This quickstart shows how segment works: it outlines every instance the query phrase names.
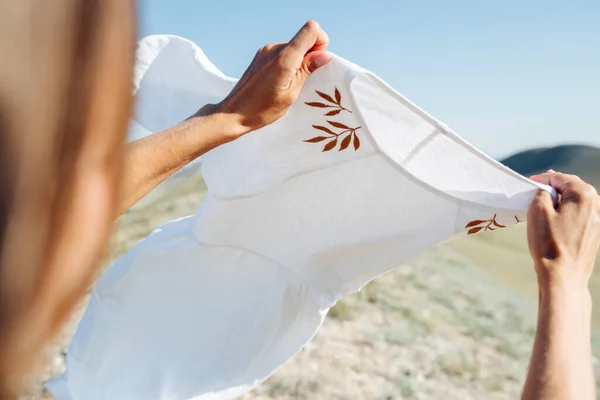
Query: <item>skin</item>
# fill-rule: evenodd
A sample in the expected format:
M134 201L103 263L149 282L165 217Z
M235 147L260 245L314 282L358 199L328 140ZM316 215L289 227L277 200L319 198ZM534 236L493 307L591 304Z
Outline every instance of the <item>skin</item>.
M535 181L553 186L559 194L559 201L555 204L548 193L540 191L530 207L528 218L528 241L538 279L539 293L539 306L538 323L528 375L522 396L523 400L538 399L584 400L596 398L591 356L591 297L588 285L600 244L600 198L594 188L575 176L549 171L545 174L532 177Z
M169 129L133 142L126 146L125 171L122 187L122 196L119 214L125 211L156 186L188 163L210 150L269 124L280 118L297 98L305 80L313 72L330 61L331 57L325 50L329 41L328 36L315 21L308 21L290 42L267 45L259 50L248 68L230 94L219 104L207 105L185 121Z
M119 202L118 189L122 174L124 141L132 104L131 85L136 34L134 5L132 0L54 0L50 2L35 0L0 1L0 84L0 400L16 398L23 381L19 378L35 367L44 346L56 333L98 273Z

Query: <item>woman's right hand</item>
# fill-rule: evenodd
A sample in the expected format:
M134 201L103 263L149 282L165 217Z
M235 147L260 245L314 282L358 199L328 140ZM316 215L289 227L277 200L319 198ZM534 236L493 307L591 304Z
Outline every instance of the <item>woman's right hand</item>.
M528 239L530 251L533 258L541 287L558 282L562 284L568 282L586 287L594 266L594 262L600 246L600 198L595 188L575 176L548 171L544 174L531 177L534 181L552 186L560 195L556 204L548 192L540 191L530 206L528 216Z
M592 301L588 283L594 267L594 263L600 244L600 198L596 190L576 176L549 171L544 174L532 177L534 181L552 186L559 194L558 202L554 202L550 194L540 190L528 211L528 241L538 278L539 296L537 329L528 374L522 396L523 400L551 398L591 400L596 398L595 381L592 365L591 334Z

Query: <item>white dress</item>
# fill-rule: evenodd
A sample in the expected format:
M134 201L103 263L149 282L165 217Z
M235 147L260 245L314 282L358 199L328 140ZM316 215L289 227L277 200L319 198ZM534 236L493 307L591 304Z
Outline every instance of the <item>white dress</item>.
M311 340L332 304L371 280L441 241L504 227L525 219L526 210L537 189L552 190L526 179L484 155L369 72L335 55L331 63L311 75L293 107L277 122L205 154L201 167L209 192L195 215L165 224L116 262L94 285L92 298L67 353L67 374L47 385L57 400L140 400L233 399L260 383ZM135 79L137 105L136 120L153 132L181 121L206 103L221 100L236 83L216 69L195 44L175 36L151 36L140 41Z

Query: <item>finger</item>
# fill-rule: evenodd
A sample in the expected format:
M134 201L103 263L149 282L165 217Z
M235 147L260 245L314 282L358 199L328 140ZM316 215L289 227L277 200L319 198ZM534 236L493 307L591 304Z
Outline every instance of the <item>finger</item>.
M563 194L568 188L570 178L565 179L565 175L558 173L543 173L545 174L535 175L530 178L530 179L536 182L553 187L559 194Z
M303 63L301 69L306 77L315 71L319 68L325 65L331 61L332 57L330 54L325 51L320 51L316 52L312 52L308 54L304 57Z
M538 175L531 178L536 182L551 186L560 194L561 203L568 201L575 200L575 201L579 200L586 191L589 185L582 181L578 176L559 173L548 173L546 174Z
M329 39L326 33L316 21L310 20L303 26L289 43L285 50L291 52L301 57L310 51L320 51L325 50L329 42Z
M556 212L552 196L547 191L539 189L529 207L528 214L537 214L541 213L545 215L550 215Z
M537 182L541 179L541 176L543 176L556 173L557 172L551 169L548 169L545 173L534 175L529 178Z

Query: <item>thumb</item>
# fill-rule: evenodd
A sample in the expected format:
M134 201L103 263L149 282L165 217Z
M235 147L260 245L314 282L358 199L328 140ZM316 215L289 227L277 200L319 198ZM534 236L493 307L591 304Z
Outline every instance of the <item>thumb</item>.
M548 216L553 214L556 212L554 202L552 196L547 192L543 190L538 190L528 209L528 216L531 216L533 214L539 214Z
M315 51L307 54L304 58L300 69L302 72L303 78L305 79L312 73L321 67L325 65L331 61L332 57L328 52L324 51Z

